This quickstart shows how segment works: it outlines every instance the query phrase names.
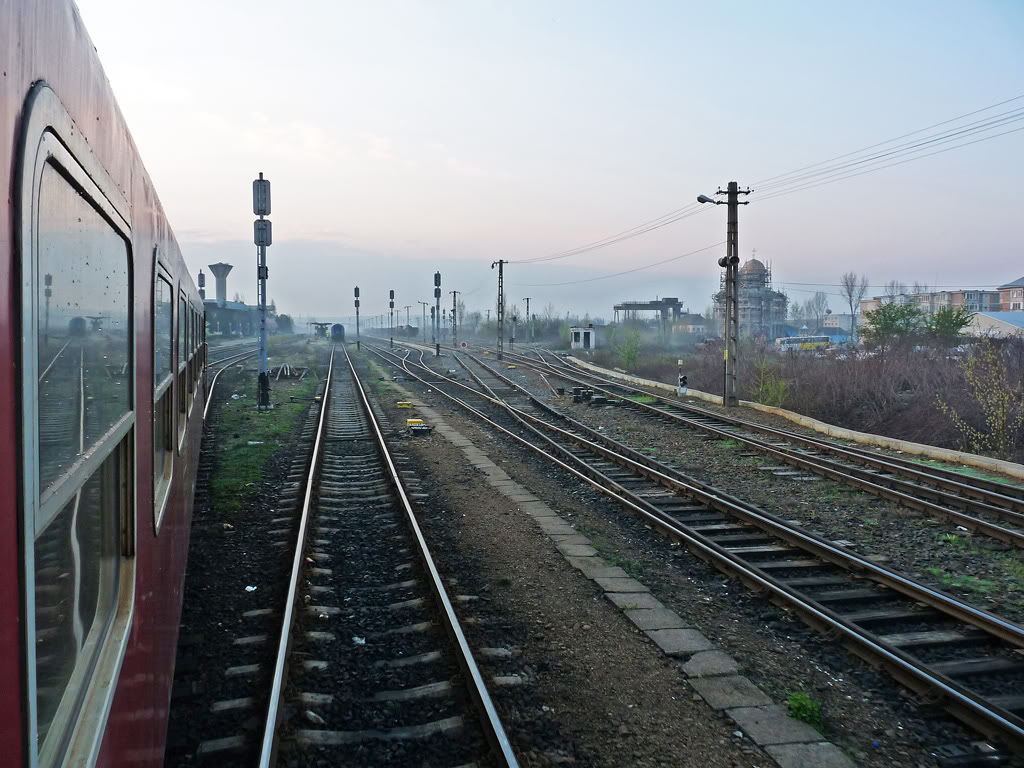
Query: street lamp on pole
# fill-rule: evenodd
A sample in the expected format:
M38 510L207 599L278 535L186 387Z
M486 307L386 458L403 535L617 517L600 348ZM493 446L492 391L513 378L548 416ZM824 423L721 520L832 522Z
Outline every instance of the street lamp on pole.
M738 244L738 206L749 204L749 201L739 201L739 194L750 194L750 190L740 190L736 182L729 182L726 190L719 189L715 195L726 195L726 200L717 200L702 194L697 197L697 202L702 204L709 203L727 205L727 246L726 255L719 259L719 265L726 269L725 284L725 344L723 364L723 405L729 407L738 405L737 388L737 361L739 328L738 317L738 294L737 290L739 257Z

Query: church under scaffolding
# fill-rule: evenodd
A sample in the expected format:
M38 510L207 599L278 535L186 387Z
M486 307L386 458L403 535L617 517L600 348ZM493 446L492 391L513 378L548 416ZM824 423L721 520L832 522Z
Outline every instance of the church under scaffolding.
M739 336L762 336L772 339L782 336L788 308L788 297L782 292L773 290L771 286L771 269L755 258L751 258L739 268L737 284ZM713 297L716 318L719 320L720 327L724 327L725 307L725 274L723 270L720 283L720 289Z

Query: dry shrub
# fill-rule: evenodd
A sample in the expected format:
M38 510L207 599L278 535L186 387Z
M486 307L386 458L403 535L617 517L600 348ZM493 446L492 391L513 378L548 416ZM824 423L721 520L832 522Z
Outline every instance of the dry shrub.
M990 344L1002 363L1002 380L991 379L990 396L1006 394L1012 417L1021 407L1013 395L1024 387L1024 339L974 341L954 351L941 346L920 347L909 342L889 348L884 359L872 353L850 349L822 356L806 352L781 353L746 339L740 345L738 388L741 399L764 398L766 381L784 398L786 408L837 426L941 447L975 450L979 447L1016 461L1024 461L1024 436L1019 428L999 445L986 448L986 443L967 444L964 426L984 435L991 431L991 417L978 402L978 385L971 385L965 376L965 362L984 344ZM674 384L678 358L683 356L689 387L720 395L723 378L723 351L721 343L712 343L690 354L668 354L662 349L646 349L634 366L637 375ZM959 418L958 422L943 412L940 402Z

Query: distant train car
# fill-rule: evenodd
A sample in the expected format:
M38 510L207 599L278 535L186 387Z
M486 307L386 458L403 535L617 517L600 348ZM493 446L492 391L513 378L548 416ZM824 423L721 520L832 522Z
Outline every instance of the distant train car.
M331 340L337 343L344 343L345 339L345 330L343 325L339 324L332 324L330 331Z
M69 335L73 337L81 337L86 335L86 320L82 317L76 316L69 321Z

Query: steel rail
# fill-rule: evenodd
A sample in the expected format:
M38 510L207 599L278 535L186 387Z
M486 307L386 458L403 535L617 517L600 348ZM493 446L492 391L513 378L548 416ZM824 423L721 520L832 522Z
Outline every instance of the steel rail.
M54 356L38 378L38 382L41 382L53 366L64 351L71 343L71 339L69 339Z
M221 359L212 364L218 364L223 363L223 366L216 372L211 381L207 390L203 413L203 420L205 423L212 401L212 397L215 387L220 376L237 362L257 354L255 350L238 354L231 357Z
M850 461L874 467L878 469L919 479L925 489L928 484L953 489L969 498L958 498L961 502L976 500L996 505L1002 504L1012 511L1024 512L1024 488L977 477L966 478L963 474L941 467L926 466L898 457L880 455L858 447L837 445L820 438L808 436L735 417L723 415L678 399L603 377L593 372L561 363L554 365L542 356L541 350L535 350L549 373L565 378L566 373L598 380L604 384L655 397L668 406L781 439L830 453ZM526 364L534 366L536 361L526 359Z
M1007 642L1024 648L1024 629L999 617L971 606L941 592L924 586L836 544L825 538L792 525L775 515L646 457L644 461L638 460L639 452L600 434L586 425L554 411L518 385L474 358L476 363L500 380L518 390L556 417L562 418L575 428L610 444L611 449L580 437L505 403L506 407L519 417L540 424L567 439L572 440L605 457L731 516L743 518L774 535L841 567L869 574L878 581L914 599L924 602L957 619L981 628Z
M236 358L242 355L257 351L255 347L254 347L240 351L233 351L232 353L216 359L207 359L208 364L218 364L233 358Z
M380 427L347 349L343 349L344 354L359 395L359 400L376 437L376 446L387 467L392 485L401 504L405 517L416 543L417 552L427 574L434 600L438 606L447 632L458 651L457 660L465 676L470 694L478 708L482 727L502 766L509 768L519 766L516 758L455 612L420 527Z
M846 647L870 661L881 663L902 683L920 692L940 695L951 713L983 732L1005 738L1017 748L1024 748L1024 721L999 707L990 704L977 694L923 664L898 648L889 645L878 637L728 551L720 545L691 529L589 466L587 472L581 471L492 420L472 406L412 372L408 367L408 360L402 358L401 366L408 374L423 384L434 387L439 393L530 450L541 455L592 486L601 493L614 499L664 533L683 542L699 556L714 563L720 569L738 577L754 590L768 592L772 599L794 609L811 625L823 631L837 633ZM503 403L499 397L482 393L431 371L436 376L497 404ZM955 603L959 601L918 584L918 587ZM1019 633L1021 629L993 615L994 620ZM369 345L374 353L387 361L385 353ZM987 614L964 604L968 611L982 615ZM868 565L883 571L888 570L866 560ZM904 577L894 574L909 586L914 584ZM728 497L720 494L714 501L726 501ZM838 552L846 554L843 549L829 543ZM569 455L586 467L585 462Z
M288 589L285 601L282 623L264 726L258 765L262 768L269 768L276 749L277 722L280 706L294 614L303 562L309 515L313 497L318 466L323 452L325 422L329 406L335 352L332 348L320 410L312 457L306 483Z
M912 509L948 518L961 525L1019 548L1024 548L1024 532L1002 526L920 497L913 493L932 494L944 499L962 503L1001 518L1024 524L1024 515L1012 511L923 486L897 478L880 478L857 468L848 467L827 458L810 456L747 436L646 403L626 400L630 405L658 416L668 418L722 438L736 441L797 467L859 488L875 495L901 504ZM548 366L559 377L569 381L585 384L617 399L623 399L618 394ZM741 420L733 420L695 408L700 415L728 424L743 426L749 423ZM690 407L676 405L677 401L661 398L644 390L612 382L614 386L656 397L676 408L685 409ZM774 430L780 440L789 440L790 433ZM535 370L533 360L522 363ZM881 484L878 480L882 480L896 487ZM801 437L794 435L791 443L796 441Z

